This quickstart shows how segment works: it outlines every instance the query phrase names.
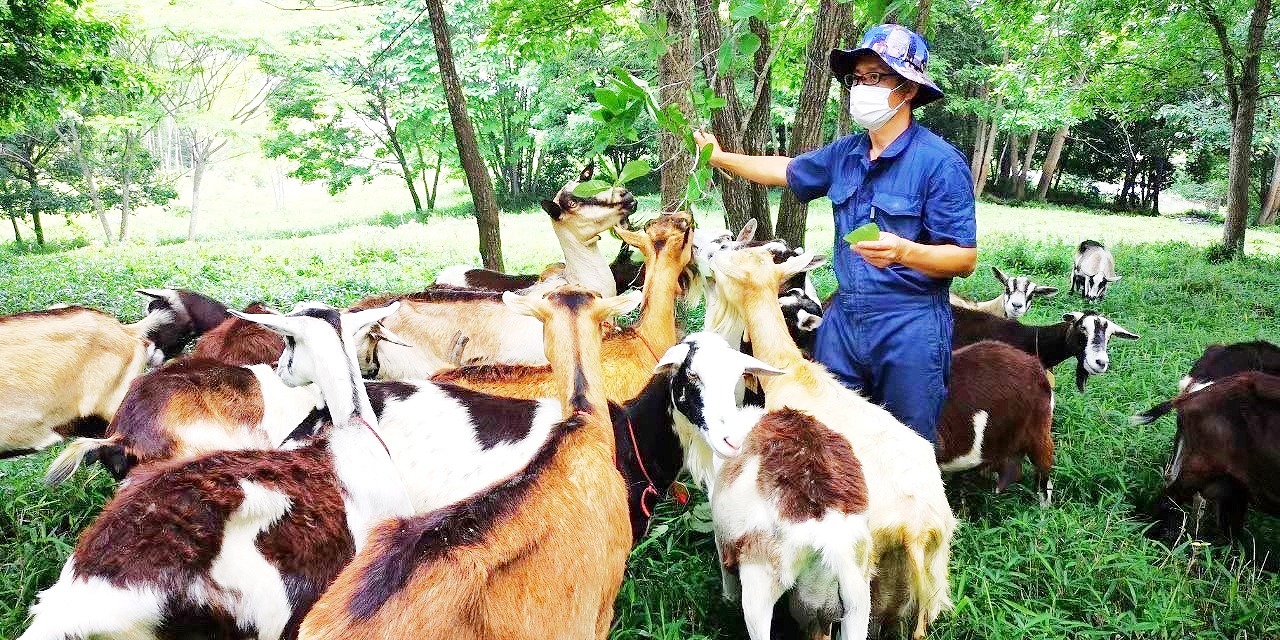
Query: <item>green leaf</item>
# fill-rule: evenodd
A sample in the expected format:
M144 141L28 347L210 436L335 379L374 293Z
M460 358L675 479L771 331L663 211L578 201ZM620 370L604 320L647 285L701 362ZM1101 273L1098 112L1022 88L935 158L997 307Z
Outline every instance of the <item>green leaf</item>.
M879 240L880 230L875 222L870 222L853 230L844 236L845 241L851 245L864 241L872 241Z
M638 159L629 161L624 165L618 176L618 184L623 185L637 178L647 175L651 172L651 168L648 162L642 159Z
M595 98L597 103L612 112L616 112L622 110L622 99L618 94L605 88L597 88L594 93Z
M763 11L764 7L762 0L742 0L731 7L730 14L731 19L735 21L746 20L757 16Z
M761 39L754 33L747 32L740 35L737 40L737 46L742 55L746 57L754 56L761 46Z
M573 195L580 198L589 198L612 188L613 185L609 182L601 180L590 180L576 186L572 192Z
M712 154L714 149L714 144L708 143L699 149L696 165L699 169L708 166Z

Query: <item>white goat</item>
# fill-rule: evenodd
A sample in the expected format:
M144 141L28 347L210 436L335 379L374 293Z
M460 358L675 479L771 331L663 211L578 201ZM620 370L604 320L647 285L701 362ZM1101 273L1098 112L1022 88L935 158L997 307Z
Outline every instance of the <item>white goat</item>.
M993 266L992 270L995 277L1001 284L1004 290L1002 294L990 300L984 301L972 301L952 293L950 297L951 304L991 314L997 317L1009 319L1018 319L1028 311L1035 297L1052 297L1058 293L1057 287L1042 287L1026 276L1008 277L997 267Z
M737 588L727 570L737 568L744 614L751 640L769 639L774 604L785 591L792 590L792 614L815 636L826 636L832 622L840 621L841 639L866 638L869 624L872 539L868 528L866 483L849 439L802 412L784 408L766 413L758 407L737 408L735 400L736 388L743 375L780 375L785 373L730 347L719 335L707 332L693 334L665 353L656 371L669 373L676 430L685 449L687 465L708 490L727 596Z
M1079 246L1073 262L1072 283L1071 293L1079 292L1088 302L1100 302L1105 296L1108 284L1120 280L1121 276L1116 275L1113 255L1101 244L1092 240L1085 240Z

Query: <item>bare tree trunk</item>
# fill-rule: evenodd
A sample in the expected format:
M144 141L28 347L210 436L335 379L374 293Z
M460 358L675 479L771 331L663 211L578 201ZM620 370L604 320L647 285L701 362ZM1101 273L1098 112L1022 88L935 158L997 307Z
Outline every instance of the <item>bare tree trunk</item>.
M841 84L838 88L840 95L840 105L837 123L837 138L852 134L853 123L850 111L851 94ZM842 42L842 48L849 49L857 44L860 37L861 29L856 20L850 19L848 28ZM840 78L836 78L837 83Z
M438 60L458 152L476 212L480 252L485 269L503 270L502 245L500 231L499 209L492 181L485 167L471 120L467 111L466 100L455 66L450 39L450 33L441 0L425 0L433 33Z
M743 142L742 107L732 76L717 69L718 54L723 44L719 0L694 0L695 20L701 51L702 68L706 81L727 104L711 114L711 129L724 151L742 154L745 150ZM752 216L752 195L749 189L749 181L722 173L717 174L720 183L726 226L732 230L741 229Z
M666 21L668 49L659 57L659 109L674 104L690 122L694 122L691 96L693 63L691 54L692 28L690 17L694 14L691 0L655 0L654 11L659 21ZM679 208L684 199L695 159L685 148L683 140L670 132L662 131L659 138L661 205L663 211L672 211Z
M973 150L971 156L971 176L975 193L977 190L982 167L982 162L986 154L988 130L988 121L984 118L979 117L975 130L975 140Z
M1263 201L1258 221L1258 226L1265 226L1275 224L1280 210L1280 148L1274 153L1275 158L1270 185L1267 197Z
M130 132L126 130L125 134L123 160L120 177L121 197L121 220L119 228L119 240L123 242L128 239L132 205L131 199L132 177L131 170L135 140Z
M91 203L95 213L103 229L105 242L109 247L112 242L112 233L95 179L95 174L86 157L83 148L83 142L77 123L71 122L68 127L73 149L88 191Z
M1270 16L1272 0L1257 0L1252 12L1244 51L1240 52L1240 75L1233 102L1231 147L1229 157L1227 212L1224 228L1223 244L1230 255L1237 256L1243 253L1249 201L1250 165L1257 104L1259 97L1259 72L1264 34ZM1213 25L1226 54L1230 57L1229 44L1220 20Z
M439 190L439 185L443 160L443 154L438 152L436 155L436 159L433 170L433 176L428 193L428 215L434 214Z
M199 198L201 185L205 170L206 163L200 154L193 153L193 167L192 198L187 241L193 241L195 238L200 206Z
M975 198L979 198L985 190L986 183L989 177L990 169L994 154L995 144L999 134L994 117L989 125L984 148L982 160L978 168L978 174L975 178Z
M1036 199L1042 202L1046 200L1048 192L1057 171L1062 149L1069 131L1069 126L1063 124L1055 133L1051 141L1042 170L1041 178L1037 188Z
M1026 194L1027 180L1038 139L1038 130L1034 130L1031 134L1023 161L1018 175L1018 179L1015 185L1015 199L1021 201L1026 199Z
M14 234L15 242L19 244L22 243L22 238L18 224L17 217L14 213L10 212L8 216L11 222Z
M829 65L829 52L839 41L841 28L845 23L851 5L834 0L820 0L815 19L815 30L806 50L806 66L796 113L789 156L794 157L817 148L821 142L823 116L830 91L831 75ZM803 245L807 219L807 203L803 203L788 189L784 194L779 212L776 236L795 246Z
M915 25L915 31L919 34L924 35L928 27L930 16L932 0L918 0Z
M752 155L763 155L770 138L771 106L772 102L772 75L771 66L772 46L769 25L759 18L750 18L749 29L761 40L761 46L756 52L753 66L759 89L747 119L743 136L743 145L746 152ZM767 188L759 184L748 182L748 192L750 196L750 216L757 220L759 237L773 237L773 218Z

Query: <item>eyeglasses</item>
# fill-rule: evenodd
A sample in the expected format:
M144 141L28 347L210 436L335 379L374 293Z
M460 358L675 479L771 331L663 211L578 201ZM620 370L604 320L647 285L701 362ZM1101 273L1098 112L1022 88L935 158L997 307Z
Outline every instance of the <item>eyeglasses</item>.
M899 74L890 72L871 72L864 74L856 74L858 73L847 74L840 77L840 83L847 89L860 84L870 86L877 86L885 77L903 77Z

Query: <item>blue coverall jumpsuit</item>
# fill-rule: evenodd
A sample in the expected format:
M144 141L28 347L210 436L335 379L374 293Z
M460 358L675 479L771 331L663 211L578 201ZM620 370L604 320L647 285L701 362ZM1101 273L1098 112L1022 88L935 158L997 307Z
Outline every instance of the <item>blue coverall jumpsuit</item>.
M948 391L953 320L948 299L951 278L933 278L897 263L881 270L867 262L842 239L846 233L872 220L882 229L918 243L976 247L975 202L969 167L964 157L946 141L914 121L875 161L869 160L869 138L865 133L843 137L824 147L795 158L787 168L788 187L804 202L826 194L832 201L835 220L835 273L840 286L818 332L814 356L847 386L860 391L873 402L882 404L899 420L936 445L936 428Z

